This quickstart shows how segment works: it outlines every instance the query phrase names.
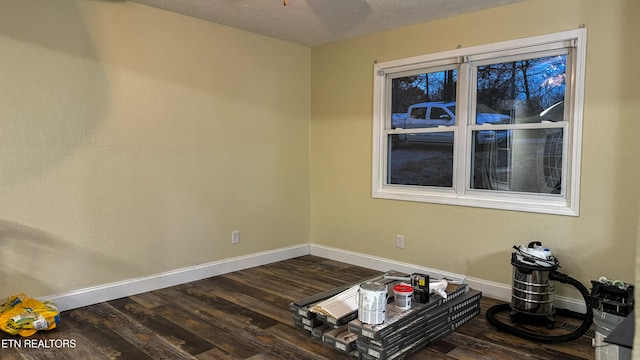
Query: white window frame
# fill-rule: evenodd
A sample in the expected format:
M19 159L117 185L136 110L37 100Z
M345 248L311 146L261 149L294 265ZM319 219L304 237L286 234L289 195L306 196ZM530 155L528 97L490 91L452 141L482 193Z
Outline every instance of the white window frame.
M586 51L586 28L453 50L374 64L372 197L378 198L510 210L573 216L579 216L580 173ZM563 154L563 184L561 194L557 195L471 189L468 181L471 167L470 142L466 138L481 125L475 125L469 120L475 101L471 85L475 75L472 67L486 59L494 62L529 53L549 51L553 52L563 48L573 48L567 59L567 92L565 100L565 120L552 125L564 129ZM453 188L396 185L387 183L388 135L403 131L391 129L391 98L390 89L391 75L440 66L449 67L453 64L459 64L456 125L448 129L454 132L454 159ZM491 125L491 130L499 130L500 125Z

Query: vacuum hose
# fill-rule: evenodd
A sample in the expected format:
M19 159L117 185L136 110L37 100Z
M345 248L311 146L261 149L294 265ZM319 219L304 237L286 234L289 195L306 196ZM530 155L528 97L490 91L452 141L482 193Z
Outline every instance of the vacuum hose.
M568 342L577 339L586 333L593 323L593 312L591 304L589 300L590 295L586 287L576 280L567 275L558 272L554 270L549 273L549 280L556 280L562 283L569 284L575 287L581 294L585 300L586 308L586 314L580 314L568 310L558 309L558 312L562 311L563 315L576 318L583 319L583 323L577 329L570 333L556 336L535 334L503 323L497 320L495 316L496 313L511 310L510 304L504 304L496 305L488 309L486 313L486 317L489 323L499 329L509 333L526 339L544 343L557 343Z

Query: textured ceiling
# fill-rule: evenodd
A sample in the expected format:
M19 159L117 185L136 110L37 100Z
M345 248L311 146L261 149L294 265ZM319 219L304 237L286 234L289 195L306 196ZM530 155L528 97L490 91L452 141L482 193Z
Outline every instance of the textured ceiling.
M282 5L284 0L130 0L135 2L267 36L306 46L314 46L405 26L517 2L522 0L286 0L287 6Z

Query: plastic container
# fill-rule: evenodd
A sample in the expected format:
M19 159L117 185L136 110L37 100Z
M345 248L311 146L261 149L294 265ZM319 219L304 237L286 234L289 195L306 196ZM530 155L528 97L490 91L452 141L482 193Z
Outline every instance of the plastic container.
M399 283L393 287L394 295L394 302L395 306L401 309L407 309L411 308L411 303L413 295L413 289L411 285L403 283Z

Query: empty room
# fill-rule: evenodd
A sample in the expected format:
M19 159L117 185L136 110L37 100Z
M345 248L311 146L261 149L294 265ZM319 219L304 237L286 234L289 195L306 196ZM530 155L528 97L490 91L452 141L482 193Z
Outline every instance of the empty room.
M633 333L623 345L605 341L612 329L602 327L602 320L634 324L633 297L639 262L636 245L640 239L640 142L631 138L640 132L640 51L638 47L640 4L635 0L486 0L480 1L392 0L4 0L0 7L0 298L7 298L0 310L0 359L488 359L597 359L615 353L622 360L632 352ZM458 326L443 320L446 331L430 339L426 329L398 333L395 350L342 324L353 340L348 345L325 342L323 332L338 328L290 307L356 290L350 314L363 326L392 325L399 308L411 314L452 293L461 284L478 297L479 310ZM9 304L18 296L56 305L59 316L35 333L18 333ZM372 279L384 280L385 308L372 319L360 300L370 295L362 284ZM521 296L517 288L524 277L546 287L543 294ZM412 305L400 304L396 284L410 283ZM428 277L426 290L412 282L420 275ZM614 292L616 310L602 304ZM493 315L486 312L509 304L509 311Z

